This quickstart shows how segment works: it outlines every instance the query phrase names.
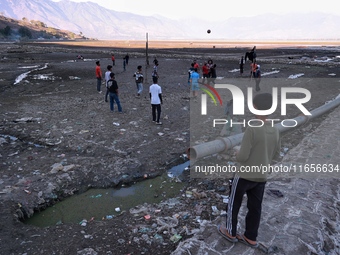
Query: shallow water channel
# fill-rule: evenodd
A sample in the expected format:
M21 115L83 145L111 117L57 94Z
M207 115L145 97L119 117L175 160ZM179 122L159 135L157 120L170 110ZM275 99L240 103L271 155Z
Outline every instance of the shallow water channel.
M128 187L123 187L119 189L91 189L81 194L72 196L50 207L45 210L35 214L29 219L25 220L26 224L34 225L40 227L45 227L65 223L81 223L85 218L88 222L91 219L99 220L110 219L125 211L138 205L145 203L158 203L166 199L177 196L184 185L184 183L176 181L178 176L183 172L185 168L189 166L189 161L169 169L167 173L153 179L149 179L139 182Z

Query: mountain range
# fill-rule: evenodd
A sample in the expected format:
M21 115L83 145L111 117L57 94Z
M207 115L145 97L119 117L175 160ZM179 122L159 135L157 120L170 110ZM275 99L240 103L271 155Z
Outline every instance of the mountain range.
M335 15L323 13L300 13L276 15L272 14L264 14L251 17L228 17L222 22L209 22L197 19L190 19L174 20L160 16L144 16L131 13L110 10L92 2L75 2L68 0L63 0L59 2L48 0L0 0L0 13L5 16L16 19L40 20L48 26L60 29L66 29L75 33L98 39L143 40L148 32L150 38L160 40L182 39L183 40L206 39L242 40L340 40L340 15ZM206 33L207 29L211 29L211 34Z

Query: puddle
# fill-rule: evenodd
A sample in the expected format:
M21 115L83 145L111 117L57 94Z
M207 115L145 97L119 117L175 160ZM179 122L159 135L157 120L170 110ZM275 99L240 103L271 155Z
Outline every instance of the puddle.
M42 227L52 226L64 223L81 223L85 218L88 222L90 219L101 220L105 220L113 218L118 215L123 211L129 211L129 209L144 203L159 203L163 200L174 197L179 195L180 190L184 187L185 183L178 182L176 176L179 176L189 164L189 161L172 168L164 175L152 179L148 179L128 187L123 187L119 189L91 189L81 194L72 196L52 206L41 212L35 214L29 219L25 220L26 224ZM168 173L171 173L173 178L169 178Z

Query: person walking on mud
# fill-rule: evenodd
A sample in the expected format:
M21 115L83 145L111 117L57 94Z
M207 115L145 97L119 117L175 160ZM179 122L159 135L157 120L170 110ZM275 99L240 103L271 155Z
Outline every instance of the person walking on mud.
M102 92L101 90L102 76L102 72L100 66L100 61L96 61L96 66L95 71L97 82L97 90L100 94Z
M232 184L227 211L226 223L225 227L220 225L218 226L217 231L221 235L227 240L233 243L239 242L253 248L259 247L257 240L259 226L261 217L262 203L267 176L267 172L242 172L240 171L235 174ZM279 154L281 145L280 138L280 131L268 121L266 115L260 115L255 117L264 124L261 126L248 126L245 131L239 151L237 151L236 158L240 165L240 170L263 166L269 166L274 157ZM253 100L253 104L254 108L260 111L269 110L272 105L272 95L268 93L263 93L255 96ZM244 194L247 194L247 207L248 211L245 220L245 230L244 234L238 234L237 230L239 210L241 206Z
M153 122L154 122L158 125L162 125L162 122L160 122L161 108L161 104L163 104L162 97L162 92L161 88L158 84L158 79L157 77L153 77L153 83L149 88L149 93L151 102L152 112L152 116ZM157 116L156 114L157 111Z

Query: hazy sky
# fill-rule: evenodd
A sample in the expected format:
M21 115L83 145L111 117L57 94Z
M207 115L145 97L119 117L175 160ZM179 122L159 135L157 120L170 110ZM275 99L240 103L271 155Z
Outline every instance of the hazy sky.
M146 0L142 1L134 0L120 0L116 1L100 0L69 0L76 2L94 2L108 9L111 9L117 11L129 12L137 14L150 16L156 14L174 19L186 17L197 17L213 21L220 20L225 20L229 17L236 17L253 16L265 13L274 13L307 12L313 12L318 11L340 15L340 1L334 0L287 0L283 1L265 0L244 0L228 1L217 0L213 1L205 0L198 0L194 1L190 0ZM61 0L53 0L57 2Z

